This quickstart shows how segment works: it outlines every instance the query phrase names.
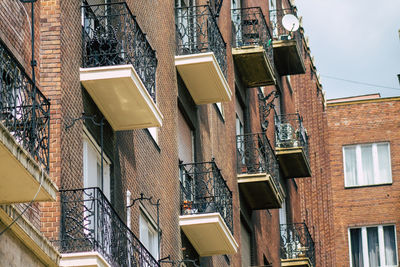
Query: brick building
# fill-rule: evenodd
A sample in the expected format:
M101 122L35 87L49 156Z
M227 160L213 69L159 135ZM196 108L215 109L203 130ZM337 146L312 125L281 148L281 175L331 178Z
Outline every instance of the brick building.
M311 52L293 2L287 0L197 1L163 1L133 0L119 1L97 0L37 0L32 4L14 0L3 0L0 4L0 158L0 266L183 266L335 266L331 186L325 99ZM33 74L31 64L31 21L33 13L35 65Z
M379 94L375 94L328 100L328 107L329 149L331 161L331 177L334 227L334 245L336 249L336 266L398 266L399 245L398 241L400 217L398 212L399 206L399 177L400 167L399 160L400 135L399 131L400 121L400 97L381 98Z

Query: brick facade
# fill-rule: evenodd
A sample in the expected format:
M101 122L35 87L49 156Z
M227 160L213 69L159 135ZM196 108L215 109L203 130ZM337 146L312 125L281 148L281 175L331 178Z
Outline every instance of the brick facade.
M391 224L395 225L397 238L397 249L399 254L399 229L400 217L397 211L399 206L399 177L400 173L399 162L399 145L400 137L398 129L399 123L400 102L398 97L368 99L358 100L350 98L337 101L328 102L328 110L329 148L331 164L331 176L333 211L334 232L333 241L336 251L336 260L337 266L349 266L349 239L348 228L357 227ZM387 185L373 186L364 186L353 188L345 188L344 179L344 171L342 147L346 145L364 144L389 141L392 173L392 183Z
M169 256L171 260L179 261L184 253L183 248L192 251L179 227L180 199L178 144L178 112L180 111L188 118L195 133L195 162L215 160L233 196L233 235L239 246L238 252L234 254L200 258L201 266L241 266L241 222L246 222L252 233L252 264L256 266L267 264L276 267L281 266L279 220L279 209L251 211L239 196L236 165L235 97L243 106L246 120L244 133L257 133L263 130L261 125L258 88L245 88L235 68L232 53L232 34L230 2L224 1L218 21L219 28L227 45L227 81L232 92L232 100L223 104L223 115L215 104L195 105L175 66L176 42L175 15L174 4L170 1L126 0L127 5L135 16L137 21L156 54L158 64L156 74L156 93L157 105L163 116L163 126L157 130L158 141L154 140L149 131L145 129L115 132L105 120L104 131L104 151L111 162L111 203L121 219L127 222L126 195L130 190L132 199L139 198L141 193L155 200L160 200L161 258ZM85 127L96 142L100 145L100 129L89 120L79 120L72 126L73 121L84 115L96 115L95 119L98 123L103 115L80 82L80 68L82 64L82 38L81 1L71 0L40 0L35 3L36 29L35 53L38 64L36 70L38 87L51 102L50 141L50 176L60 189L78 189L83 187L83 136ZM311 178L280 179L286 195L287 217L288 223L306 222L314 240L316 249L316 266L336 266L334 239L332 208L335 200L331 191L330 168L327 142L328 134L327 116L321 89L307 44L304 40L304 59L306 74L280 77L278 85L261 88L265 95L275 90L280 94L274 101L275 107L269 115L266 133L271 145L275 147L274 115L299 112L304 119L304 124L310 138L310 162L312 173ZM0 5L0 37L29 73L30 51L30 34L25 12L18 1L5 0ZM59 248L61 235L61 199L59 194L56 202L36 203L28 218L55 247ZM146 210L152 219L156 218L156 208L145 201L130 208L131 231L139 237L139 219L140 209ZM260 6L268 22L269 15L268 2L243 1L242 6ZM289 7L289 2L284 1L283 6ZM25 4L29 18L29 5ZM276 5L282 6L281 0Z

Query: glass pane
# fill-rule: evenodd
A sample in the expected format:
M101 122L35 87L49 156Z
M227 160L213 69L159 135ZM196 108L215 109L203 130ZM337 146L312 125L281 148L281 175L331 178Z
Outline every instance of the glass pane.
M397 255L396 247L395 242L395 235L394 226L384 226L383 229L384 233L384 237L385 257L385 264L388 265L396 265Z
M365 145L361 146L361 153L362 163L363 175L362 180L363 180L362 184L374 184L373 162L372 147L372 145Z
M352 266L355 267L363 267L364 265L363 263L362 246L361 229L359 228L357 229L350 229L351 248L351 252Z
M367 228L368 250L369 266L372 267L378 267L380 262L379 248L378 229L377 227L369 227L371 228Z
M344 148L345 164L345 172L346 186L350 186L357 185L357 173L356 154L356 148L354 147L346 147Z
M391 182L390 162L389 148L389 144L378 144L377 147L378 154L379 178L378 176L379 181L383 183L387 182Z

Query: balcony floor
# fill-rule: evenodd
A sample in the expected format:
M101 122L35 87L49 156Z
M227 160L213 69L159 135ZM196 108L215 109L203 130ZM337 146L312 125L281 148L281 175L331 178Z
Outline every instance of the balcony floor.
M81 82L114 130L127 130L140 129L152 127L161 127L163 116L151 97L132 65L128 65L108 66L104 67L80 68L80 78Z
M309 162L302 148L303 147L295 147L291 148L276 148L276 153L284 178L290 178L309 177L312 175L310 165L309 167Z
M179 223L181 228L197 252L201 257L217 255L232 254L237 253L238 245L229 229L219 213L207 213L203 214L183 215L179 216Z
M304 257L300 257L302 258L286 259L281 259L281 266L284 267L312 267L312 265L309 259L310 258Z
M49 176L32 157L16 140L3 125L1 122L0 124L0 204L20 203L32 201L37 191L39 190L35 201L55 201L58 189Z
M197 105L221 102L227 102L231 100L232 94L227 81L215 57L213 52L187 55L175 56L175 65L194 101Z
M262 46L245 46L232 49L232 54L234 58L235 64L243 82L247 88L271 85L275 85L276 81L271 63L267 56L265 51Z
M304 61L298 47L296 40L275 40L273 42L274 60L277 70L281 76L290 75L301 74L305 74L305 68Z
M59 266L62 267L73 267L71 266L80 267L111 267L111 265L97 252L80 252L78 253L70 253L62 254Z
M238 182L239 188L244 197L252 210L269 209L274 209L281 208L284 197L280 194L279 185L276 185L271 176L265 173L260 174L242 174L238 175Z

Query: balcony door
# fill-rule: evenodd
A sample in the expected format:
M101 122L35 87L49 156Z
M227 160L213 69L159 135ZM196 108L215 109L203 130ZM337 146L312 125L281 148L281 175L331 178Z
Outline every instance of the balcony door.
M103 158L103 177L101 174L101 149L94 140L94 138L85 131L83 141L83 180L84 188L93 187L99 187L107 198L110 200L110 161L104 153Z

